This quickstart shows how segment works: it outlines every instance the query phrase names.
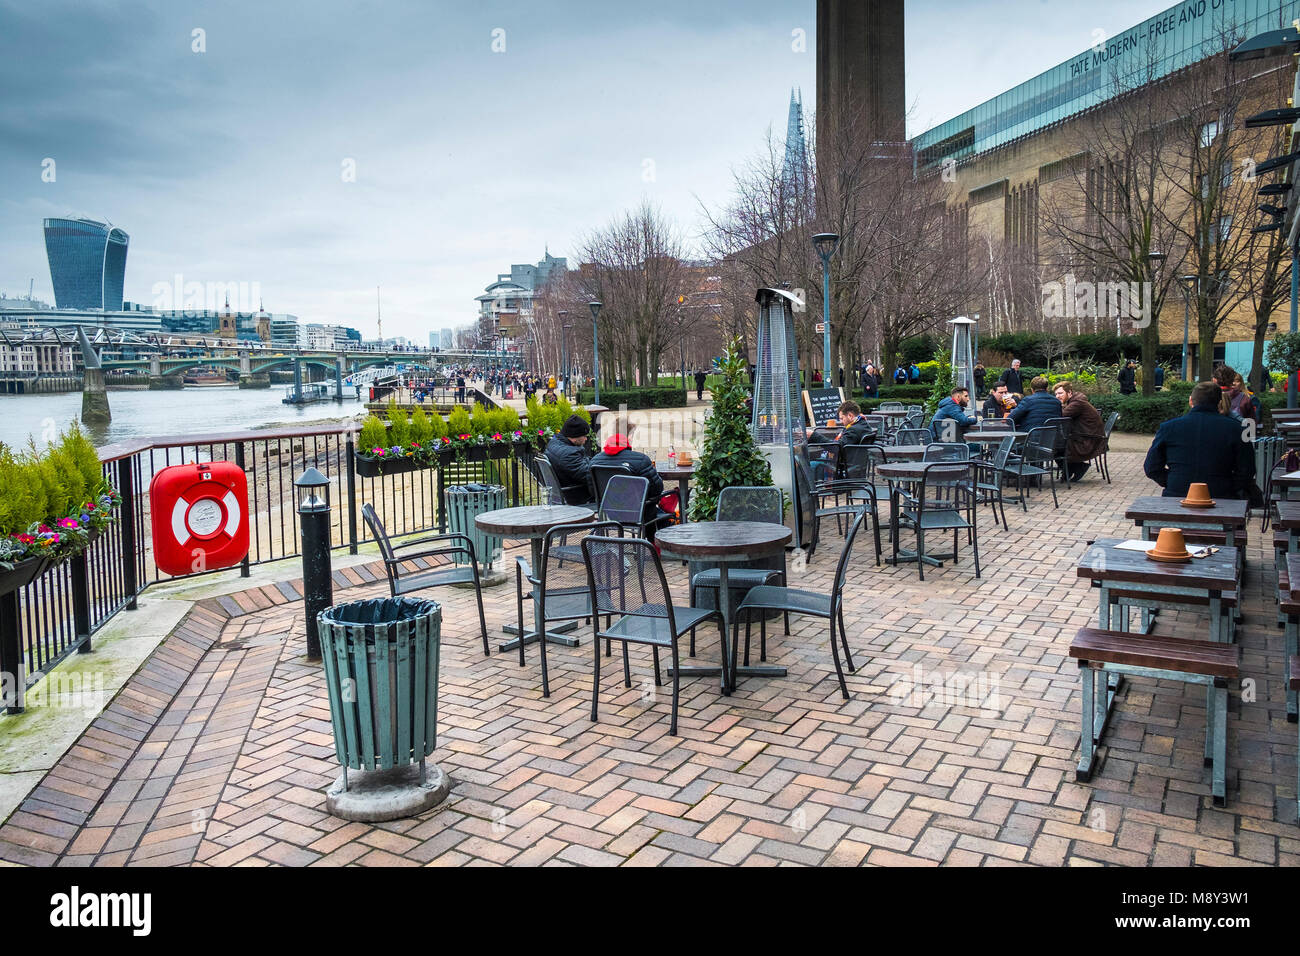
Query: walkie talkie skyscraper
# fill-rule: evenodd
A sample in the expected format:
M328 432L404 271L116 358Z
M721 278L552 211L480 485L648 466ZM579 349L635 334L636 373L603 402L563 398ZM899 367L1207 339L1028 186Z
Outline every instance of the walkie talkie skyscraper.
M796 447L804 441L804 415L800 394L797 345L795 339L793 313L800 300L787 290L763 288L755 294L759 307L752 425L756 443L770 464L774 483L796 507L789 509L797 547L805 547L811 533L812 499L806 476L802 478L796 462Z

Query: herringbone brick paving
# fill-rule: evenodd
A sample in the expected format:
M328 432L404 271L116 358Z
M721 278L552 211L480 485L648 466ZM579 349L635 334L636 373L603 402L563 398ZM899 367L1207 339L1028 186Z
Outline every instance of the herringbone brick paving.
M1281 634L1273 625L1271 545L1252 527L1240 629L1244 684L1231 693L1228 808L1214 809L1202 760L1204 693L1175 682L1130 681L1118 704L1091 784L1076 784L1078 677L1066 650L1075 629L1096 620L1096 594L1074 575L1086 539L1134 533L1122 516L1126 502L1151 490L1135 454L1113 453L1113 486L1091 478L1063 495L1060 511L1038 494L1027 513L1008 507L1009 533L982 516L983 578L974 580L968 552L920 582L914 566L874 567L865 535L849 578L845 618L858 671L849 677L851 701L840 700L822 621L794 619L790 637L769 631L769 658L789 668L787 678L742 681L735 696L723 698L712 678L683 681L679 737L668 736L669 687L654 688L648 653L633 649L633 686L623 687L619 657L603 660L600 721L590 722L591 644L550 650L552 697L542 700L536 648L522 669L515 654L481 656L470 593L445 589L438 762L454 781L445 804L417 818L374 825L344 822L324 812L324 791L338 774L320 666L305 661L299 584L272 586L200 603L0 830L0 858L17 863L75 865L860 865L1288 865L1300 857L1295 811L1296 729L1284 719ZM336 573L337 601L387 593L376 567ZM824 587L834 570L838 537L832 528L797 584ZM509 586L487 593L494 642L515 612ZM1207 634L1202 615L1164 612L1160 633ZM716 656L716 636L701 633L700 658ZM669 564L670 583L684 595L684 568Z

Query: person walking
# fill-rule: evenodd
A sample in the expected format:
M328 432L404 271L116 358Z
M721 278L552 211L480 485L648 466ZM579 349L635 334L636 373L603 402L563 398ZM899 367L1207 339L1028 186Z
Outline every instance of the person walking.
M872 399L877 398L879 393L880 377L873 364L867 363L863 369L861 377L863 390L865 399Z
M1127 395L1134 394L1136 390L1136 364L1133 359L1127 360L1123 369L1121 369L1117 376L1120 387L1121 394Z
M985 368L982 363L977 363L973 371L973 375L976 392L975 397L977 400L983 397L984 393L987 373Z
M703 392L707 377L705 373L702 369L697 369L694 374L694 378L697 394L697 400L702 401L703 396Z

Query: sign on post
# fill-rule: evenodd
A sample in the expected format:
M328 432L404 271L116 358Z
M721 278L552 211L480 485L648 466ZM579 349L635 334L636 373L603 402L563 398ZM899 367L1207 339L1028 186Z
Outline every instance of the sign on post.
M822 389L803 390L802 395L806 412L811 423L815 426L824 426L828 420L837 419L839 406L844 400L841 389L837 388L820 388Z

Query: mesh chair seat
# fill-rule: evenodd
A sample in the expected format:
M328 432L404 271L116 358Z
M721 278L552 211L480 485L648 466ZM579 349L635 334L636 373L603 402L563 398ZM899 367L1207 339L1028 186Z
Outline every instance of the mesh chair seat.
M906 520L913 527L917 526L919 516L919 526L924 530L941 530L964 529L970 527L969 523L959 510L946 508L934 509L932 505L927 507L920 515L916 509L904 509L900 511L900 519Z
M830 617L832 610L832 598L830 594L802 589L773 586L759 586L750 590L738 609L773 610L784 610L826 618Z
M455 566L403 573L393 585L393 596L405 594L436 586L459 584L473 584L476 579L475 569L468 566Z
M628 611L610 626L599 631L599 638L611 638L670 647L674 639L708 618L717 617L717 610L688 607L674 607L674 618L678 631L675 635L670 631L666 607L661 604L643 604Z
M590 592L588 588L575 588L547 589L545 596L546 622L585 619L591 616ZM524 600L534 600L531 592L523 595Z
M773 569L736 568L729 570L728 579L729 589L737 589L767 584L774 578L779 579L782 575L781 571ZM716 568L700 571L691 580L692 589L699 587L718 588L720 581L720 571Z

